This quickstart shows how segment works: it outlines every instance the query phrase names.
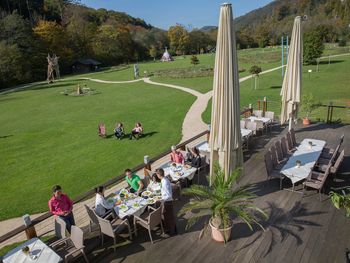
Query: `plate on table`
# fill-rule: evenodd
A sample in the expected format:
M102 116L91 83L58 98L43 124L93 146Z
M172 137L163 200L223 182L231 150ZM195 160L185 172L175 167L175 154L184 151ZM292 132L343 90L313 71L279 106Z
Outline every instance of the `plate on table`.
M129 208L127 205L123 204L121 205L119 205L118 208L122 211L124 212L128 210Z
M129 193L128 196L128 198L133 199L137 197L137 195L133 193Z
M176 175L180 177L184 175L184 172L177 172Z
M126 195L130 192L126 189L124 188L120 190L119 193L119 194L123 194Z
M148 196L147 197L151 195L152 193L153 192L147 190L141 193L143 194L140 195L144 196Z
M155 203L156 201L152 198L150 198L146 200L146 203L149 205L151 205Z
M135 203L131 206L135 209L139 209L140 208L140 204L139 203Z
M161 201L162 199L163 198L159 195L160 196L155 196L152 198L156 201Z

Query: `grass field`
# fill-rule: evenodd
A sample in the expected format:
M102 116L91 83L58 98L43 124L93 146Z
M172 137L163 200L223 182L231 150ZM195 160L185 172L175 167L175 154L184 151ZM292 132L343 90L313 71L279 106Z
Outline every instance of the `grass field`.
M87 85L98 90L100 94L82 97L63 96L59 93L65 89L75 87L78 82L65 80L57 83L49 88L45 85L37 86L30 90L22 91L0 96L0 120L2 127L0 134L0 190L2 194L0 201L0 220L30 213L41 212L47 210L47 201L51 194L51 186L59 183L70 196L74 197L95 186L121 174L124 169L143 162L143 155L154 156L165 150L181 139L181 130L184 117L188 109L195 99L192 95L175 90L148 85L143 83L123 84L103 84L88 82ZM145 128L145 137L137 141L122 140L118 141L113 138L102 139L97 136L97 126L99 122L104 122L108 130L108 134L112 134L114 126L117 121L125 122L127 133L131 130L136 121L141 121ZM176 103L176 108L170 106ZM86 82L78 81L82 85Z
M327 61L322 60L319 69L317 73L317 66L313 65L303 67L302 94L308 93L312 93L316 101L325 104L332 102L336 105L346 106L350 106L350 56L343 56L330 59L332 60L330 66ZM260 87L256 90L252 89L252 84L250 79L240 84L241 98L241 109L251 103L256 107L258 99L262 99L265 95L268 101L273 101L268 104L268 109L280 114L280 91L282 84L281 72L279 70L266 74L260 76ZM342 109L334 109L333 120L339 120L344 123L350 123L350 110ZM311 118L315 120L325 120L327 116L327 108L320 107L313 112ZM202 117L206 123L210 123L211 107L211 100L207 108ZM313 71L309 79L308 72L309 68ZM301 117L305 115L302 109L299 115Z

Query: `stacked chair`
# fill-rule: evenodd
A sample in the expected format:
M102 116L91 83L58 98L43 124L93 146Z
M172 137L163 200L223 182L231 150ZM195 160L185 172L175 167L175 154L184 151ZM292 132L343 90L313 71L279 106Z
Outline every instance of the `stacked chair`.
M304 183L304 188L312 188L319 191L320 198L321 202L321 192L324 186L326 179L332 175L333 180L340 168L345 156L345 150L340 151L341 146L344 140L344 135L342 135L339 140L339 142L335 149L327 148L324 149L316 165L314 170L309 177Z
M280 189L282 189L282 181L284 177L280 172L280 171L290 155L295 151L297 144L294 130L292 130L279 140L274 143L265 154L264 158L266 169L268 179L275 178L280 178Z

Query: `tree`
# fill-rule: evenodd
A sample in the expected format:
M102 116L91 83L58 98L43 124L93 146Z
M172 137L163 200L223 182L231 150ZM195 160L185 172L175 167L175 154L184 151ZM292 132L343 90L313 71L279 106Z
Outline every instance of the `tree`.
M155 62L157 54L158 53L156 48L153 44L149 50L149 52L150 56L154 59Z
M98 30L96 37L95 37L93 49L96 56L106 64L113 65L124 62L126 62L133 57L133 44L129 30L125 27L118 27L106 24L101 26Z
M197 54L201 53L201 50L207 50L208 46L213 45L214 45L214 43L210 37L210 35L200 30L194 30L189 33L189 51L193 54Z
M21 51L16 44L6 44L5 41L0 41L0 85L2 88L9 87L19 82L30 81L30 72L26 72L24 67L25 63L23 59L23 55Z
M200 62L196 55L192 55L190 63L191 63L194 67L200 63Z
M259 75L262 71L261 67L260 67L256 65L252 66L250 69L250 73L254 76L255 84L255 89L257 89L257 85L259 88Z
M324 49L324 45L322 37L317 30L313 30L305 34L304 38L303 59L305 64L310 64L315 63L317 58L319 58L322 54Z
M188 49L190 41L188 31L181 25L177 25L169 28L168 32L168 36L170 41L170 45L171 49L175 51L177 55L184 55Z
M93 54L92 47L94 37L97 30L97 26L95 23L87 21L83 16L76 15L71 18L69 23L66 28L67 36L71 47L74 53L74 56L78 58L89 57Z

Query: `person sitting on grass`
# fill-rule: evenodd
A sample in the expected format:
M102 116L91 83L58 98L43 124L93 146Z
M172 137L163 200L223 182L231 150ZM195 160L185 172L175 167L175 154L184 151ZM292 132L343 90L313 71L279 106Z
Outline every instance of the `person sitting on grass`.
M143 129L141 123L137 122L139 123L136 123L134 128L132 129L129 139L132 140L132 136L133 137L138 140L143 131Z
M97 186L99 187L95 188L96 195L95 204L95 211L97 215L101 217L105 215L109 210L113 209L114 205L113 203L108 203L104 196L104 192L105 190L104 186Z
M76 224L75 223L74 217L72 212L73 208L73 202L70 200L68 196L62 193L62 189L60 185L55 185L52 189L53 195L51 199L49 200L48 204L50 212L54 215L62 219L66 224L66 228L69 233L71 232L71 226Z
M170 156L171 162L178 164L184 164L184 158L182 154L179 149L178 151L176 148L176 146L171 146L171 151Z
M134 173L129 169L126 169L125 172L125 179L128 184L130 187L130 191L131 193L135 193L138 195L140 194L144 186L144 185L139 176Z
M117 123L115 130L114 128L115 136L117 139L121 140L121 139L124 135L124 128L122 123Z

